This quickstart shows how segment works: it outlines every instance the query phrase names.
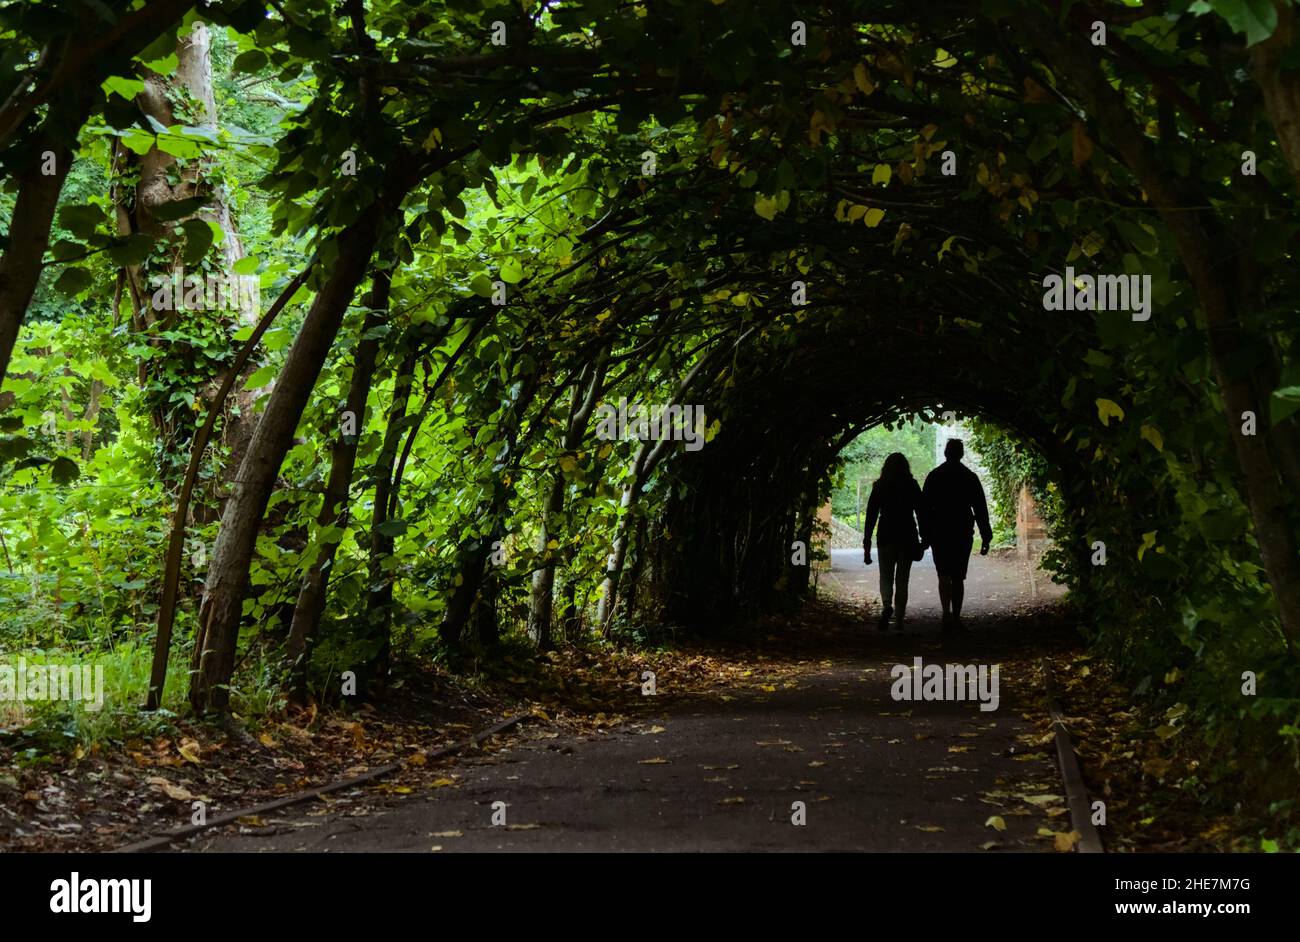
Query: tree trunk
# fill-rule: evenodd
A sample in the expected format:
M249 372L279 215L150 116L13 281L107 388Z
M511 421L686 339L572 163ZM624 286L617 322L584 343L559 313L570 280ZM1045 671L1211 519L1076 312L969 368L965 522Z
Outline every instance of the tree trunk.
M440 639L451 648L459 646L467 623L472 615L492 549L492 543L504 537L501 522L507 509L512 489L502 481L494 490L492 497L482 516L493 522L488 535L470 545L463 553L460 573L461 581L454 589L439 630ZM520 430L524 415L537 393L543 375L539 367L524 383L505 422L504 434L505 444L499 466L504 477L513 477L522 450L517 448ZM480 643L496 637L495 614L493 610L493 624L489 629L480 619L477 623Z
M406 415L408 410L418 351L412 350L401 363L395 381L395 400L389 412L384 442L374 463L372 473L375 482L368 565L368 591L365 610L364 629L366 637L378 645L366 664L372 676L381 676L386 673L391 645L391 608L393 596L393 576L384 568L383 561L393 553L396 538L383 533L382 528L388 520L391 493L396 485L393 476Z
M17 335L37 284L61 187L70 167L78 133L100 97L100 85L107 76L120 69L147 44L179 20L193 0L154 0L121 17L107 30L96 20L70 22L74 29L51 38L34 73L31 88L19 86L0 107L0 148L7 150L33 113L47 106L44 118L34 131L26 160L6 161L17 167L18 195L11 221L6 249L0 259L0 385L4 379ZM42 153L54 153L54 174L41 174Z
M1283 60L1300 43L1300 19L1291 0L1273 0L1277 11L1277 25L1272 36L1248 49L1248 56L1252 75L1262 92L1266 109L1274 129L1278 145L1295 180L1296 194L1300 194L1300 72L1293 62L1288 69Z
M567 483L562 472L556 471L544 508L537 546L538 553L543 559L543 566L533 574L527 630L530 637L541 651L552 646L553 593L557 561L549 546L555 527L555 520L563 510ZM581 393L581 383L575 384L564 437L561 443L563 451L571 451L578 447L586 432L589 420L602 389L607 358L603 353L592 368L585 395Z
M365 274L378 237L386 201L380 200L364 210L359 218L337 236L338 253L325 284L315 298L293 344L239 470L235 489L225 506L200 609L189 700L196 711L227 712L244 594L260 523L285 455L356 288Z
M363 431L367 400L373 380L380 342L378 337L369 337L370 332L386 320L392 271L376 271L354 359L354 364L344 410L354 416L357 426L354 436L337 435L331 450L331 463L322 505L317 521L320 528L345 527L349 517L348 502L358 446ZM306 680L310 649L325 608L329 578L339 541L327 538L320 546L316 560L304 573L290 626L286 653L291 697L301 703L306 694Z
M213 312L231 330L257 322L255 277L235 275L232 267L245 255L224 196L206 183L207 161L199 159L184 162L156 147L139 156L119 145L114 161L119 173L139 180L132 188L113 187L120 235L142 234L164 244L172 239L175 225L193 218L218 225L224 234L221 244L208 250L219 259L221 296L199 302L195 310L205 310L209 301L216 301L220 310ZM189 35L177 38L175 82L151 72L144 75L145 88L135 101L145 114L166 127L188 123L216 130L218 119L213 88L210 33L204 24L196 21ZM185 282L184 243L182 239L162 265L129 265L124 270L137 330L148 334L176 327L190 312L184 308ZM224 417L221 436L231 451L224 475L216 478L206 506L195 509L203 519L212 519L220 496L217 492L238 466L253 432L253 405L264 390L245 390L240 382L233 393L230 411ZM194 412L167 402L154 404L154 420L161 439L163 456L183 454L193 433ZM165 347L169 360L187 362L195 396L211 402L220 380L200 370L196 376L187 346L171 347L154 335L149 342ZM206 198L205 206L179 222L159 219L156 213L167 203L198 197ZM197 106L194 114L178 116L170 93L181 88ZM181 468L165 460L160 470L164 481L174 486ZM142 364L143 377L168 374L164 363L155 360ZM171 283L179 286L162 305L154 303L156 289ZM190 272L197 277L207 273L193 264ZM260 364L250 362L245 371L250 375ZM173 299L183 302L172 308Z
M18 193L9 228L7 246L0 260L0 384L4 378L23 319L39 281L51 226L61 189L72 161L71 148L55 145L48 140L33 146L33 155L26 169L17 174ZM54 174L43 175L41 155L46 150L54 154Z

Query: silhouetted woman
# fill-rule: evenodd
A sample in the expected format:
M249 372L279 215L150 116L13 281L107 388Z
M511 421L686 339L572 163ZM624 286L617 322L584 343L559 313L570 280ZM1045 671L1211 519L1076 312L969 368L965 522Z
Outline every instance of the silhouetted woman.
M876 543L880 560L880 586L883 608L879 623L880 631L888 630L891 614L897 629L902 630L907 603L909 574L912 562L923 558L925 547L924 535L926 531L921 489L911 473L909 464L904 454L896 452L888 456L883 464L880 476L871 488L864 530L864 562L871 565L871 548L873 532L879 526Z

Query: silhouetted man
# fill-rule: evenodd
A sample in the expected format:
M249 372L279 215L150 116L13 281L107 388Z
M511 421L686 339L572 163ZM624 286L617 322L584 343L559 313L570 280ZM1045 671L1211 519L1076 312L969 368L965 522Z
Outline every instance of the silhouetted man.
M926 535L930 543L937 572L944 630L962 630L961 612L964 595L964 582L973 545L973 528L977 523L982 541L980 555L987 555L992 536L984 491L977 475L963 464L964 442L956 438L948 440L944 452L946 461L927 475L922 494L927 508L928 531Z

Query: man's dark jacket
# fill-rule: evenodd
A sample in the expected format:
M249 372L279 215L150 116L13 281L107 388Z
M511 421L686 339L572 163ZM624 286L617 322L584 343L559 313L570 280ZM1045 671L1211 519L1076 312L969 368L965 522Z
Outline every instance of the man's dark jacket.
M927 540L931 543L973 543L972 531L976 524L983 541L991 541L992 535L985 495L978 476L959 461L949 459L933 470L926 478L923 493L927 524Z

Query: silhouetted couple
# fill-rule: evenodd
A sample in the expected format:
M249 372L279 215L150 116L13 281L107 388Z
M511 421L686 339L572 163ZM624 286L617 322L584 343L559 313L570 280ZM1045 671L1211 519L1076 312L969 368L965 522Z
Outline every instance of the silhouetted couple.
M933 551L945 631L960 631L965 579L973 546L973 530L977 524L982 542L980 554L986 556L992 537L984 491L977 475L963 464L964 444L960 439L949 439L945 447L945 462L928 474L923 489L917 484L903 453L889 454L870 493L864 530L864 561L870 565L873 532L879 527L876 541L880 565L880 585L883 608L879 628L887 631L892 616L895 628L902 629L908 597L908 583L912 562L922 560L927 547Z

